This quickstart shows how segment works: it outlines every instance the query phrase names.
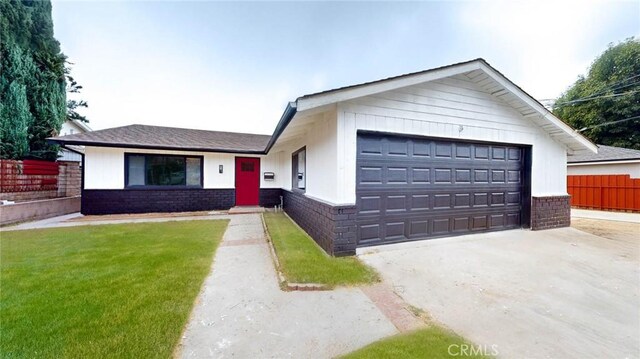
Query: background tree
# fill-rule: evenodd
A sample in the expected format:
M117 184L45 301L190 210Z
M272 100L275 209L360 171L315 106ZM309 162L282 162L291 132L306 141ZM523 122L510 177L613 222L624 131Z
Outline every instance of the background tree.
M59 44L53 36L53 26L50 1L0 0L0 157L12 159L35 158L53 160L57 158L58 147L47 143L45 138L56 135L59 131L66 117L65 70L65 56L61 53Z
M611 44L591 65L586 77L582 76L564 93L556 101L553 107L553 113L578 130L585 129L580 132L596 143L601 144L629 148L640 149L640 41L634 38L630 38L616 45Z
M80 108L87 108L88 106L87 102L83 100L69 99L68 97L67 102L67 111L66 120L71 121L77 120L75 121L89 122L86 117L76 111ZM71 69L67 66L65 69L65 74L67 82L67 87L66 89L67 93L76 94L80 93L83 87L77 83L74 78L70 75Z

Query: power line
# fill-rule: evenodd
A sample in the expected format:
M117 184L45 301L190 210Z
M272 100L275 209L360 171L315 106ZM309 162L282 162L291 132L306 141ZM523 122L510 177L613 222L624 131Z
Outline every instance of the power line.
M559 106L561 106L569 104L578 103L592 100L604 98L609 98L622 96L640 92L640 90L634 90L623 93L613 94L600 96L583 98L554 104L554 107Z
M578 130L575 132L582 132L588 129L591 129L608 125L617 123L624 122L636 119L640 119L640 114L639 116L635 116L619 120L606 122L604 123L592 126L585 127Z
M614 91L622 89L626 87L632 86L638 84L640 84L640 81L636 82L633 82L628 84L617 86L616 87L601 91L601 92L587 96L587 97L581 99L587 99L599 96L609 91Z
M613 91L638 84L640 84L640 81L622 85L621 84L630 80L640 77L640 73L616 82L606 85L604 89L602 89L598 92L584 97L560 103L554 105L569 103L573 101L579 101L597 97L609 91ZM553 101L556 99L543 99L539 101Z

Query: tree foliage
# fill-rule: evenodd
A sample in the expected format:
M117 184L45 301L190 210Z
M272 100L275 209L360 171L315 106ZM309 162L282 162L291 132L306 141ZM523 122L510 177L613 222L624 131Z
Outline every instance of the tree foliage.
M81 108L87 108L88 106L87 102L83 100L67 99L67 110L66 121L75 121L88 122L86 116L80 114L77 110ZM80 93L83 87L77 83L77 82L70 74L71 71L69 67L65 67L65 74L67 82L67 93L75 94Z
M34 158L54 160L57 156L58 148L46 142L46 138L58 134L66 117L65 68L65 57L53 35L53 27L50 1L0 0L0 157L9 159Z
M553 113L578 130L585 129L580 132L596 143L620 147L640 149L640 118L634 118L640 115L640 41L634 38L630 38L616 45L612 44L591 64L586 77L582 76L564 93L556 101L553 107Z

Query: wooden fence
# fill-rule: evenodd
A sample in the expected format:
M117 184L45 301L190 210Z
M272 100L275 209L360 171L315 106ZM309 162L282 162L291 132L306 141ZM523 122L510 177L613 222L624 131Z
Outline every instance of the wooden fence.
M11 192L51 191L52 190L57 190L59 169L58 163L54 162L35 160L25 160L21 161L7 160L0 160L0 192L4 193Z
M640 212L640 179L630 178L630 175L568 175L567 180L568 192L571 197L571 205L575 207L603 210L616 210Z

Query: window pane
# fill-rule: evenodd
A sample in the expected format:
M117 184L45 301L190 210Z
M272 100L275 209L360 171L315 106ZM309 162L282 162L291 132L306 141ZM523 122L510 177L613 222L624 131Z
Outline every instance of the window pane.
M187 158L186 161L187 176L186 183L189 186L201 186L201 158Z
M185 158L183 157L148 156L146 165L147 177L147 185L161 185L165 186L170 185L185 185Z
M145 156L128 156L128 175L127 184L128 186L139 185L144 185L144 167L145 161L144 163Z
M241 162L241 171L246 172L254 172L254 163L252 162Z

